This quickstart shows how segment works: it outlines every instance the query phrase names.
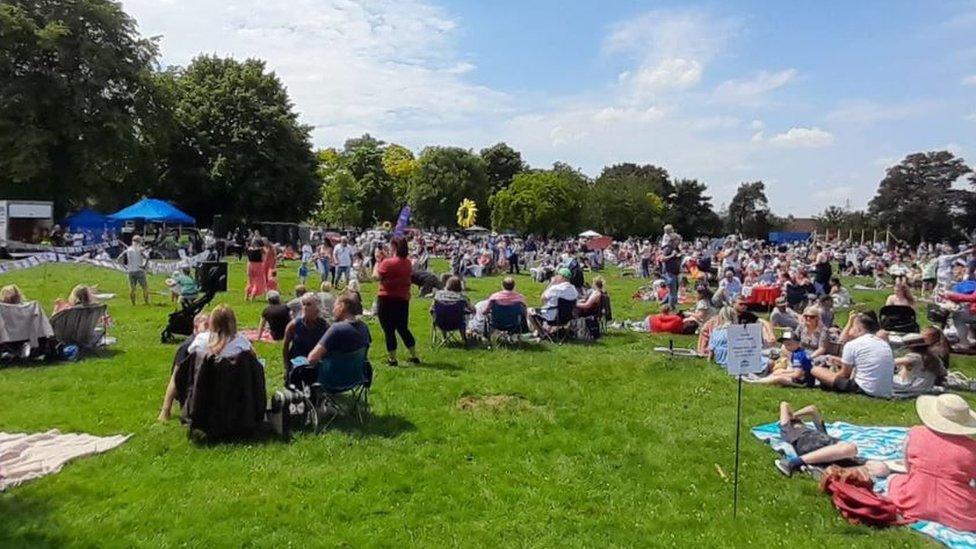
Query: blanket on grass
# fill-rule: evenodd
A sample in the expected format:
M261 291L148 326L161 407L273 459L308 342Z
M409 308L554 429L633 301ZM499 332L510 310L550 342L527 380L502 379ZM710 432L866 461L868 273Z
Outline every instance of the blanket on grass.
M269 343L273 343L275 342L271 335L270 331L267 328L259 341L258 338L258 331L255 327L255 329L249 329L241 330L241 334L243 334L248 340L253 342L258 341Z
M873 460L891 461L904 459L903 445L909 429L902 427L865 427L842 422L834 422L826 425L828 434L842 441L855 443L858 447L858 457ZM941 524L929 521L918 521L908 526L914 530L928 536L952 549L976 549L976 532L966 532L950 528ZM755 427L751 431L756 438L769 444L774 450L789 457L796 455L792 446L781 439L777 421ZM887 478L875 485L876 492L885 493L887 486Z
M59 472L68 461L78 458L108 451L124 443L131 435L121 435L102 437L85 434L62 434L57 429L35 434L0 432L0 492L33 479Z

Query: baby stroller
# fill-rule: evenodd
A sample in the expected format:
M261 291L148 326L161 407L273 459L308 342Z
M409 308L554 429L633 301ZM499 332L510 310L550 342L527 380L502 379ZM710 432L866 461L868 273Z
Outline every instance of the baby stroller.
M220 263L206 263L197 268L197 278L203 291L201 296L192 300L180 300L180 309L169 314L167 325L162 332L160 338L162 343L172 342L174 335L189 336L193 334L194 326L194 319L213 299L218 291L226 291L227 276L226 271L226 264L221 268Z

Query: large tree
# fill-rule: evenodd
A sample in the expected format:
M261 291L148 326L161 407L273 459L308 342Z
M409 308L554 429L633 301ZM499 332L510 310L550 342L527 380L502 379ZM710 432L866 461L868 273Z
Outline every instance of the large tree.
M317 221L337 228L341 228L361 225L362 219L359 196L360 189L355 179L347 169L338 169L324 174L319 207L314 216Z
M394 186L394 181L385 168L384 161L387 144L367 134L360 137L347 140L342 151L343 164L350 172L359 185L359 206L362 211L362 225L367 226L388 221L394 221L399 205Z
M735 233L752 238L766 238L771 230L776 228L778 222L770 210L765 192L764 182L741 183L728 207L726 223L726 229L731 233Z
M155 162L142 149L152 148L157 137L159 101L152 78L156 48L154 41L138 37L135 23L116 2L104 0L6 0L0 4L0 184L5 198L53 199L58 214L93 200L110 207L131 197L134 181L155 177Z
M913 242L922 240L933 241L958 237L958 230L966 227L955 227L954 223L960 221L968 198L964 193L952 188L953 184L972 171L961 159L947 151L910 154L899 164L889 168L869 206L869 212L876 217L879 226L890 229L897 237Z
M664 201L655 191L661 187L653 179L636 175L619 175L607 177L605 173L599 177L586 190L586 205L584 219L587 228L618 237L637 236L647 236L659 233L663 225Z
M609 181L626 179L642 181L653 192L666 201L674 191L674 186L669 178L668 172L663 168L649 164L641 165L630 163L623 163L605 167L597 180Z
M243 61L201 55L188 66L173 72L177 118L182 134L181 139L170 155L168 171L159 191L173 199L204 223L208 223L215 214L223 214L235 221L297 221L305 219L319 200L321 183L315 172L316 162L311 147L308 126L300 124L283 85L273 73L267 72L263 61L250 59Z
M490 188L489 193L493 194L507 187L518 173L526 170L527 166L523 161L520 153L502 141L490 147L482 149L479 154L485 163L487 176Z
M711 204L711 198L704 193L708 190L706 185L695 180L681 179L673 182L673 191L665 200L667 210L665 214L665 221L673 226L677 232L686 238L694 238L701 236L716 235L721 229L721 221L719 217L714 211Z
M417 171L411 182L408 194L413 213L418 222L430 227L455 227L457 223L456 212L462 200L471 198L479 208L479 217L483 219L488 197L488 184L484 161L477 155L468 150L454 147L427 147L419 158Z
M516 175L511 184L491 197L490 201L492 209L491 224L496 231L514 231L524 234L542 234L556 236L563 236L576 233L579 228L579 220L583 204L583 188L580 184L580 180L572 176L572 172L552 170L527 172Z

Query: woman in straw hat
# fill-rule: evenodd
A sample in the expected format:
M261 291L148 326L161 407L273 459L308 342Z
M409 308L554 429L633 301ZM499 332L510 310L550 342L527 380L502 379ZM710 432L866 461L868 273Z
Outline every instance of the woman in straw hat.
M906 456L907 474L892 475L889 482L888 496L899 509L904 517L910 520L929 520L963 531L976 531L976 488L971 484L976 477L976 415L968 403L957 394L946 394L937 396L919 396L915 406L923 425L910 428L906 444Z

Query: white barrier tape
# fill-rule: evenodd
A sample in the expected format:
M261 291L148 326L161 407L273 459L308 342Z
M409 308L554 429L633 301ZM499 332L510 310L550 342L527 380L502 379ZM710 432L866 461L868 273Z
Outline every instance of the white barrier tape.
M126 267L112 260L103 260L87 258L76 258L62 253L44 252L19 260L4 263L0 263L0 274L36 267L48 263L56 262L77 263L83 263L93 266L124 272L126 271ZM150 260L146 265L145 270L151 274L168 274L186 267L194 267L210 257L209 251L182 260L168 261Z
M64 254L70 254L83 253L93 251L100 251L109 247L109 243L103 243L84 246L54 246L39 244L30 244L17 241L7 241L4 246L11 251L27 251L50 252Z

